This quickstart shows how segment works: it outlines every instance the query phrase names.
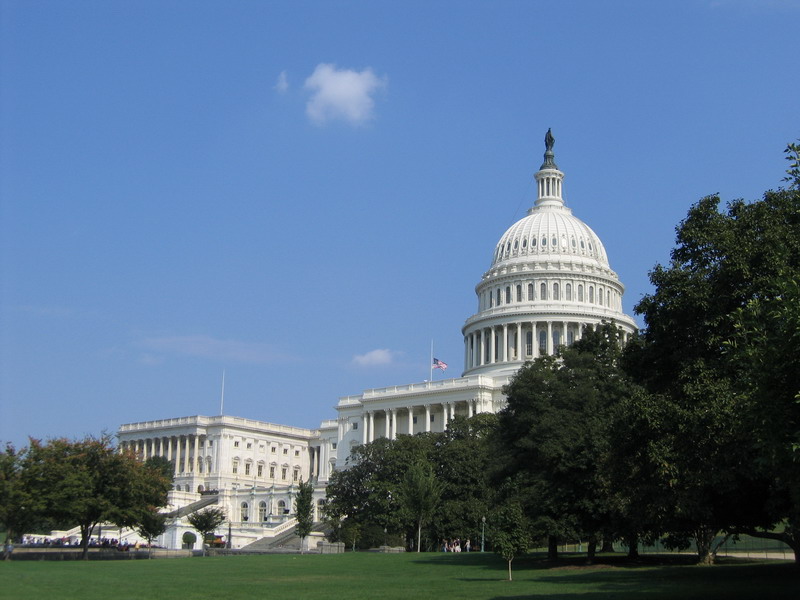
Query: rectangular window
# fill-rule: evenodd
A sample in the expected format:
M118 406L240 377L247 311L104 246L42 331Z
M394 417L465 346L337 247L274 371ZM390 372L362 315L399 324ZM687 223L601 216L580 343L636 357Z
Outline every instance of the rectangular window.
M282 468L281 471L283 480L286 480L287 476L287 470L286 468Z
M433 423L434 423L435 419L435 415L433 414L431 414L430 417L430 422Z
M257 467L257 475L258 477L262 477L263 475L263 465L259 464Z
M252 447L252 443L248 442L246 447L248 448L246 449L251 449Z
M239 447L239 441L237 440L238 441L234 441L234 447Z
M413 416L413 424L417 424L417 416Z
M269 477L272 479L276 478L275 477L275 468L274 466L270 466L269 473Z
M238 462L235 461L233 462L232 471L234 474L238 473Z
M337 449L337 444L338 443L334 442L332 444L332 449Z
M288 455L288 448L284 448L283 451L283 453L284 455Z
M354 422L352 425L352 429L355 430L359 429L358 428L358 422Z
M250 475L251 469L251 465L250 463L246 463L245 466L245 475Z
M297 457L301 456L300 455L300 451L299 450L295 450L294 456Z
M293 475L293 481L298 481L299 477L299 470L294 470Z
M274 445L272 448L271 446L271 453L276 453L277 449Z

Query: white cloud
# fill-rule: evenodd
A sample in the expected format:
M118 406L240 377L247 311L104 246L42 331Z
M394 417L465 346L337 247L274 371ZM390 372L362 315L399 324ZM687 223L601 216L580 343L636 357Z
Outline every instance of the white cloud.
M274 351L268 344L217 339L204 335L192 335L146 338L139 343L150 351L159 353L207 358L223 361L253 363L270 363L287 358ZM143 361L147 364L155 364L158 358L147 354Z
M374 106L373 94L386 85L386 78L378 78L371 69L367 68L360 72L348 69L338 70L334 64L320 63L305 82L304 87L313 93L306 106L306 113L313 122L320 125L335 119L342 119L353 124L360 124L373 118Z
M351 362L355 365L361 367L380 366L392 364L397 353L388 349L375 349L364 354L354 356Z
M279 75L276 84L273 88L280 93L284 93L288 90L289 86L286 71L282 71Z

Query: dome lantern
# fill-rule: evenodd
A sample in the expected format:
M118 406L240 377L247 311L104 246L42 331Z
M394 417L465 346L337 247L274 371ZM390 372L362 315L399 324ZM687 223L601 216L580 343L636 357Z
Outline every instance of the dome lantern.
M564 202L562 196L562 182L565 174L559 170L554 160L554 155L553 148L555 141L550 129L548 129L545 139L546 150L544 156L544 161L539 170L534 176L537 181L537 199L534 206L549 205L558 205L563 206Z

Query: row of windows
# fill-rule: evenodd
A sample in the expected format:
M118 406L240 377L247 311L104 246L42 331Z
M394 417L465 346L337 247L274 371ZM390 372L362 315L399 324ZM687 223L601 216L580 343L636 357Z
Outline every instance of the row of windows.
M271 445L271 451L272 455L277 453L277 445ZM289 451L289 447L284 447L282 450L283 455L288 455ZM240 441L235 439L234 444L234 448L240 448ZM253 443L251 442L246 442L246 449L252 449ZM294 452L294 456L299 457L300 455L300 450L295 448ZM263 451L265 450L265 444L260 444L259 448Z
M536 286L530 282L525 289L521 283L514 286L506 286L505 289L498 288L484 292L483 297L483 306L479 309L489 308L506 304L519 303L525 301L533 301L537 299ZM584 284L577 284L574 296L575 301L611 307L612 300L612 291L598 286L595 294L595 286L589 285L586 293L584 293ZM556 301L560 300L573 301L573 286L570 282L563 285L563 291L560 282L553 282L550 288L547 283L542 282L538 288L538 300L545 300L551 299Z
M533 237L529 238L515 239L512 246L512 241L507 241L505 245L499 246L496 252L495 260L500 260L501 258L509 256L512 252L517 253L521 249L524 253L529 247L532 252L538 248L542 250L552 249L554 251L567 250L570 246L573 252L584 252L588 249L589 252L593 252L594 248L591 241L586 241L582 238L576 239L574 235L569 237L569 244L565 233L559 237L555 235L548 236L543 234L541 238Z
M253 474L253 463L249 461L244 463L244 475L248 476ZM232 463L232 474L239 474L240 470L240 460L234 459ZM263 463L259 463L256 465L256 477L263 477L265 472ZM276 475L277 465L269 465L269 478L274 480ZM295 467L292 471L292 477L293 481L298 481L300 477L300 467ZM289 467L283 465L280 469L282 480L287 480Z

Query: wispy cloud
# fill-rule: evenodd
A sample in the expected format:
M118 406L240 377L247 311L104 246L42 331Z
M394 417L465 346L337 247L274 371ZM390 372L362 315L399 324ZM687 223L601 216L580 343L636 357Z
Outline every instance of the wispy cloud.
M352 360L352 364L356 366L362 367L383 366L393 364L399 353L388 349L375 349L361 355L355 355Z
M280 93L284 93L288 91L289 85L286 72L284 69L279 75L276 84L273 88Z
M315 69L311 76L306 79L304 87L312 93L306 107L306 114L315 124L322 125L329 121L339 119L358 125L374 118L374 94L386 86L386 78L378 78L369 67L360 72L348 69L337 69L334 64L320 63Z
M157 364L159 358L152 353L199 357L228 362L261 363L271 363L287 359L288 357L277 352L269 344L218 339L205 335L190 335L188 336L174 336L145 338L138 344L150 351L142 360L147 364Z

